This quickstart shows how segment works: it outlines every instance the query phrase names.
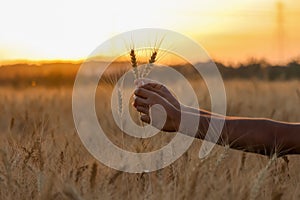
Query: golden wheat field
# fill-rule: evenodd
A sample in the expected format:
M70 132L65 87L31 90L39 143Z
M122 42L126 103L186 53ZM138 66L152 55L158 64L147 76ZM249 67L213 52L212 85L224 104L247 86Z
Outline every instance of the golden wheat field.
M133 174L113 170L97 161L85 148L77 135L72 116L72 87L48 88L40 86L23 89L6 86L0 88L0 195L0 199L134 199L263 199L300 199L300 157L295 155L277 158L270 158L263 156L229 149L226 147L216 146L209 156L203 160L198 158L201 141L196 139L189 150L180 158L171 165L161 170L149 173ZM266 117L286 121L295 122L300 121L300 108L299 81L273 82L268 82L252 80L229 80L225 82L228 101L228 115L256 117ZM130 138L125 136L121 142L121 133L115 126L110 118L104 118L103 114L108 112L112 87L107 86L97 94L97 113L102 125L109 131L109 138L117 145L126 144L124 148L137 152L159 148L172 138L172 134L161 133L148 140ZM203 88L203 92L199 97L200 106L208 110L210 103L207 91Z

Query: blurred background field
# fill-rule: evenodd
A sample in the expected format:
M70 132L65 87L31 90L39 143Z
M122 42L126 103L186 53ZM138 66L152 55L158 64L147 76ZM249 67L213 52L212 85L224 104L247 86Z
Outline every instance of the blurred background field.
M298 156L289 156L273 159L263 156L229 149L225 147L217 146L207 159L201 160L198 157L201 141L196 139L190 149L179 159L171 165L161 170L155 172L138 174L131 174L117 171L105 166L92 157L82 144L77 134L72 117L72 86L79 63L62 67L67 64L49 64L44 66L13 66L0 68L0 144L0 199L205 199L300 199L300 183L299 168L300 160ZM228 77L224 80L227 94L228 115L256 117L264 117L291 122L300 122L300 91L299 72L293 73L294 78L282 77L272 80L257 75L258 71L266 68L254 68L254 72L247 78ZM96 97L97 116L101 119L101 123L108 131L108 136L115 144L135 152L144 152L159 148L171 140L174 134L160 133L149 139L135 139L128 136L122 137L122 133L115 125L110 115L110 97L115 79L111 75L99 87ZM202 79L191 79L192 85L198 88L198 96L201 107L210 110L210 105L209 93ZM291 69L299 70L299 66L294 63L295 67L284 67L287 75ZM185 74L189 74L188 69L178 67L179 71L185 69ZM133 117L138 117L137 113L133 112ZM25 70L15 70L21 68Z

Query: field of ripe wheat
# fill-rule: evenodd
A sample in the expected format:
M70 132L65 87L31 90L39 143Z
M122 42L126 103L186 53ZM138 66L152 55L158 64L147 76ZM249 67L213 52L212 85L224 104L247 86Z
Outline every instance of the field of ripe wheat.
M106 166L95 159L84 147L76 131L72 115L72 87L48 88L44 87L16 88L6 86L0 88L0 199L126 199L242 199L300 199L300 157L295 155L278 158L269 158L264 156L232 150L227 147L216 146L209 156L203 160L198 158L201 141L195 140L189 150L171 165L161 170L149 173L133 174L117 171ZM251 80L233 80L225 82L228 102L228 115L256 117L265 117L292 122L300 122L300 100L299 81L277 82L267 82ZM172 139L173 134L160 133L149 139L133 139L121 133L113 122L112 118L104 117L106 113L110 112L110 95L113 88L108 85L97 92L96 102L96 108L100 123L105 128L109 138L117 145L128 150L136 152L142 152L160 148ZM196 86L203 87L203 92L198 94L200 104L202 108L209 109L210 104L209 95L202 84ZM133 111L132 118L139 115Z

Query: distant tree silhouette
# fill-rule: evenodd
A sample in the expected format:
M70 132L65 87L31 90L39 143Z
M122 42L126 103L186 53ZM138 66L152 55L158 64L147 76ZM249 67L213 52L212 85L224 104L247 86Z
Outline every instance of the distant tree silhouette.
M31 87L33 82L34 82L36 86L48 86L52 87L61 86L73 86L76 74L81 64L61 63L49 63L47 64L33 65L23 64L19 64L8 66L0 66L0 86L4 86L7 85L15 87ZM224 80L231 79L253 79L271 81L300 79L300 62L296 60L289 63L285 66L275 65L271 65L262 60L252 60L247 63L236 66L227 65L220 63L216 63L217 66ZM113 84L127 71L125 63L118 62L111 65L111 69L103 75L100 81L109 84ZM174 68L185 76L190 79L196 79L200 77L195 68L189 64L181 65L173 66ZM204 65L207 63L198 63L198 66Z

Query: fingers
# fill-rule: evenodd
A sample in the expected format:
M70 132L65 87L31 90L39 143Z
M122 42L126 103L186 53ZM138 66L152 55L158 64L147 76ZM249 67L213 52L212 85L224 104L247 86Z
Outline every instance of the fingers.
M142 121L146 123L150 124L151 120L149 116L150 115L142 115L141 118Z
M140 112L144 114L149 115L149 107L141 106L137 106L136 108L138 112Z
M144 88L149 90L152 91L157 92L161 90L164 86L162 84L156 83L148 83L143 85L139 88Z
M140 88L144 89L149 90L157 94L171 102L173 102L176 107L175 103L176 105L178 101L177 100L172 94L170 90L168 89L163 85L156 83L151 83L144 85L140 87Z
M140 97L146 99L149 97L150 93L150 91L143 88L139 88L135 90L134 93L137 97Z
M142 105L146 105L144 104L150 105L154 105L152 104L158 103L152 99L155 99L156 98L157 100L158 94L152 91L142 88L139 88L134 91L135 98L135 102L138 98L138 102L136 102L141 104Z
M138 106L147 107L149 106L147 100L143 98L137 96L134 101L133 106L137 108Z
M149 107L147 99L148 96L149 98L150 93L151 92L144 89L140 88L139 88L135 90L134 94L135 96L133 106L137 108L138 107Z

